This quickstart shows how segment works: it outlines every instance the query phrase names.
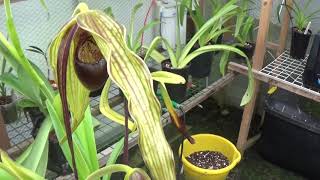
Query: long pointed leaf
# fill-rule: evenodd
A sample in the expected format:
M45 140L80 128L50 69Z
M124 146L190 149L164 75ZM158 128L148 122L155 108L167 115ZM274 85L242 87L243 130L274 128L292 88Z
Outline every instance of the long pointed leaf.
M188 139L191 144L195 143L194 139L187 133L186 127L185 125L179 117L174 108L172 104L172 102L169 95L163 82L162 82L158 84L160 84L160 91L165 104L167 109L170 114L172 120L174 124L177 128L184 136L184 137Z
M137 51L141 45L140 43L142 43L138 40L140 40L143 33L149 29L153 28L156 25L160 23L160 21L152 21L150 22L138 31L137 35L133 42L133 51L136 52L137 52Z
M157 52L156 48L157 48L159 44L162 40L162 37L158 36L157 37L156 36L150 44L149 47L143 47L147 49L146 56L145 54L144 61L145 61L151 56L153 59L159 63L160 63L164 60L166 59L161 53Z
M251 66L249 61L247 57L246 60L248 68L248 77L249 83L248 81L248 86L244 95L242 98L240 106L243 106L250 102L253 96L254 90L254 78Z
M231 51L236 53L240 55L241 56L246 57L246 56L243 52L236 48L232 46L228 45L207 45L209 46L205 46L198 49L189 54L185 59L182 64L180 64L179 68L183 68L184 67L196 57L204 53L216 51Z
M45 179L33 172L14 162L4 151L0 150L1 157L2 163L0 163L7 167L6 168L2 168L0 165L0 169L1 168L6 171L9 172L11 173L9 174L13 174L16 176L20 179L27 180L31 180L40 179L38 180Z
M231 0L222 8L217 13L217 14L207 21L200 29L192 38L183 49L181 55L178 60L178 66L176 67L185 67L181 65L183 64L186 65L189 63L186 63L186 58L189 53L191 49L198 40L202 35L204 33L215 23L222 17L227 13L228 13L232 11L238 7L239 6L233 5L236 1L237 0Z
M122 138L116 143L115 147L112 152L108 159L107 164L106 162L106 166L107 166L115 164L123 149L124 145L124 138ZM109 175L105 175L103 178L103 180L110 180L110 176Z
M41 175L41 176L45 176L48 155L48 139L49 135L52 125L51 121L49 117L47 117L43 122L40 128L37 136L34 142L33 142L31 151L27 158L23 161L21 165Z
M152 77L153 80L164 83L173 84L185 84L186 82L186 80L181 76L170 72L164 71L158 71L151 73Z

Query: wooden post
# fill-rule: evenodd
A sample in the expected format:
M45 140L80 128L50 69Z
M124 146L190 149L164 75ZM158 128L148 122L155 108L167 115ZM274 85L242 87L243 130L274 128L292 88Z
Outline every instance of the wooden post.
M263 0L262 3L260 18L259 24L259 28L257 37L256 46L253 58L253 68L256 70L260 70L262 67L264 62L264 58L266 50L266 40L268 36L269 27L271 11L272 9L272 0ZM237 143L237 147L242 154L243 154L246 146L250 125L254 110L256 102L258 91L259 93L259 85L260 85L259 81L255 80L254 83L254 94L251 101L245 106L243 114Z
M283 7L284 13L283 19L281 25L280 38L279 43L279 47L276 55L279 56L284 50L286 46L287 37L290 23L290 12L291 10L289 8ZM292 7L293 2L291 1L293 0L288 0L286 1L288 6Z
M5 125L4 121L1 111L0 113L0 149L6 150L10 148L11 147L9 138L7 132L6 127L6 123Z

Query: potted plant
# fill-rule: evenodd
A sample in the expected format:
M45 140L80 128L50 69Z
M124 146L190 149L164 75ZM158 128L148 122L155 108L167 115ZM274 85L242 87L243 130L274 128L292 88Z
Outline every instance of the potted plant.
M4 82L0 82L0 95L1 93L0 100L0 107L1 113L4 119L4 121L7 125L8 124L17 120L18 116L17 115L16 101L16 97L12 90L11 93L11 95L8 94L8 90L6 85ZM2 77L6 75L6 74L10 74L12 71L13 70L12 67L8 68L6 67L7 62L4 56L2 59L1 74L0 76Z
M191 51L195 51L197 49L206 45L221 44L223 36L223 33L228 32L228 28L223 28L223 24L236 14L236 11L232 11L235 13L229 13L223 17L218 21L214 24L212 29L208 29L207 32L202 35L194 46ZM184 8L188 9L188 13L192 20L196 30L197 31L206 23L207 19L204 15L198 1L187 0L183 0L180 5L180 22L183 22L184 14ZM190 73L192 77L201 78L205 77L209 75L211 71L211 65L213 56L215 52L207 52L196 57L191 61L190 66ZM211 5L212 17L223 7L224 3L223 1L210 0ZM211 38L212 34L216 37Z
M240 3L240 7L239 12L237 15L235 33L234 31L234 36L238 43L236 47L243 51L249 59L251 59L253 55L255 48L255 43L250 41L249 37L253 34L254 19L252 16L248 15L249 9L249 3L253 2L250 0L242 0ZM236 57L240 58L242 57L238 56Z
M211 32L209 40L207 42L218 37L221 33L218 28L221 27L220 20L231 13L231 14L235 12L233 11L239 7L235 4L237 0L232 0L227 3L212 17L204 24L201 27L188 43L183 48L180 42L179 28L180 26L179 19L180 19L177 15L177 21L176 25L178 30L176 31L178 35L176 36L177 40L177 46L174 52L174 47L171 47L167 40L161 37L158 37L154 39L149 48L145 58L148 58L151 53L156 51L155 49L159 43L159 42L163 41L167 49L169 56L169 60L164 60L165 58L158 53L158 58L154 58L157 62L161 63L162 70L174 73L183 76L187 81L189 74L189 65L192 60L198 56L205 53L215 51L231 51L239 54L245 56L240 50L231 46L227 45L205 45L193 51L191 50L194 46L200 39L209 36L202 36L210 29L216 29ZM167 85L167 87L170 97L176 102L180 103L184 101L186 97L187 84L171 85ZM177 6L177 14L180 14L179 11L184 9Z
M314 0L310 0L303 2L305 3L297 2L296 0L292 0L293 4L292 6L288 5L286 1L278 6L279 11L278 12L278 19L280 22L280 15L282 7L284 7L288 9L288 13L291 9L292 10L289 14L293 25L292 30L292 36L290 50L290 55L292 58L299 59L304 59L305 57L311 35L312 35L312 31L310 29L310 24L320 17L317 16L320 12L320 8L312 12L307 14L306 12L310 7L310 6L313 1Z

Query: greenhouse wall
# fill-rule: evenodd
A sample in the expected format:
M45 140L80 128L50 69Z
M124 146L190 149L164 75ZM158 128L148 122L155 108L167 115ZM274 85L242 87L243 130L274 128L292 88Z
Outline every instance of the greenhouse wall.
M128 28L130 19L128 10L131 10L134 5L139 1L135 0L123 0L119 1L109 0L84 0L80 1L74 0L47 0L45 1L48 8L48 12L42 7L39 0L26 0L12 3L12 11L15 23L20 39L23 48L25 49L31 45L40 47L41 49L46 50L50 42L53 37L63 25L71 16L75 8L79 2L86 2L89 6L89 8L102 10L108 7L112 7L114 13L117 20ZM26 55L32 61L39 66L42 71L46 73L47 69L46 63L42 56L31 52L25 51ZM135 27L135 32L143 26L143 20L149 6L149 2L146 2L136 16ZM146 31L144 43L148 44L154 35L153 30ZM0 18L0 31L6 35L5 18ZM1 2L0 9L0 17L5 17L4 7Z

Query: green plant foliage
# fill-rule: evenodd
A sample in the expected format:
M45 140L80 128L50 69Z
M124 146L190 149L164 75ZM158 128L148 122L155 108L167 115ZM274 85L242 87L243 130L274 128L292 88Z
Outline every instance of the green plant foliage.
M200 47L216 42L218 37L223 34L223 33L228 32L230 27L223 27L224 24L238 13L237 12L236 10L226 13L226 14L213 24L211 29L209 28L206 32L201 35L198 41ZM183 19L185 14L185 9L188 11L192 19L197 31L199 31L202 26L207 22L207 18L204 16L204 12L202 10L198 1L186 0L182 0L179 9L180 23ZM221 0L210 0L211 8L212 16L210 17L216 16L216 15L224 6L225 2Z
M310 7L313 0L307 0L302 3L300 1L292 0L293 2L293 6L289 6L286 2L286 0L284 4L279 4L278 8L277 6L278 12L278 14L277 12L279 23L280 21L280 12L281 6L285 8L287 8L287 10L292 11L289 13L291 18L293 20L292 24L300 31L303 32L304 30L307 26L309 22L312 22L319 19L319 17L320 9L315 10L310 13L307 13L307 12Z
M28 46L30 47L25 50L41 55L44 59L46 63L48 69L47 70L47 77L49 80L50 72L48 60L47 53L40 48L36 46Z
M212 48L212 46L206 47L207 46L202 46L205 50L195 52L191 52L192 48L201 37L210 30L212 30L207 37L214 39L218 37L222 33L216 33L219 31L219 27L221 27L220 20L227 16L229 17L230 14L235 14L235 10L239 7L236 4L237 0L232 0L227 3L212 17L204 24L201 27L188 43L182 48L178 40L176 51L174 51L174 48L170 46L166 39L162 39L167 49L170 59L171 63L174 68L180 69L185 67L189 63L190 63L193 58L202 54L210 51L209 49L213 50L218 48ZM152 48L149 48L146 54L152 54L150 53L156 50L153 47L156 47L159 42L160 44L159 38L155 38L152 44ZM227 50L225 51L234 50L231 46L226 46L218 50ZM161 57L161 59L166 59L164 58ZM161 60L156 60L159 61Z
M134 29L135 19L137 13L141 8L143 5L144 4L140 0L133 8L130 15L129 32L129 33L126 38L126 42L129 49L133 51L133 52L137 54L138 53L147 47L142 47L140 40L144 32L152 28L160 23L158 20L151 21L147 24L138 30L138 31L135 37ZM114 18L114 16L112 12L112 8L110 6L103 11L109 16Z
M239 11L236 17L236 22L234 36L240 43L240 45L242 45L246 44L249 40L250 35L253 33L254 19L253 17L249 15L249 10L250 5L252 5L255 3L251 0L241 0L240 2L240 6Z
M52 100L54 93L50 85L40 70L26 58L20 45L19 38L14 25L13 18L11 13L10 2L9 0L5 0L4 4L6 16L6 22L9 42L1 32L0 35L0 52L16 73L16 75L9 73L1 74L0 81L21 94L28 99L28 103L24 103L25 106L32 104L41 107L44 114L48 114L45 110L43 98ZM14 178L27 179L43 179L40 177L45 175L48 156L48 143L47 138L52 127L50 118L48 116L41 126L39 131L39 135L23 154L17 159L17 162L13 162L4 152L1 152L0 173L0 179L10 179Z
M116 172L125 172L126 174L124 178L124 180L130 180L134 173L139 173L142 177L145 180L151 180L151 179L142 169L138 168L132 168L126 165L122 165L120 164L118 165L110 165L102 168L91 174L86 180L95 180L105 175L109 175Z
M7 68L9 67L7 67L7 62L5 58L6 57L2 57L1 72L0 76L1 76L6 73L11 73L13 69L12 67ZM9 95L7 93L7 88L5 83L1 82L0 85L0 92L1 96L5 97L5 96Z
M79 88L69 89L77 83L81 84L75 73L75 69L72 65L76 57L74 55L78 45L77 40L79 35L77 32L84 32L91 35L107 63L107 68L110 80L105 85L100 106L102 113L111 119L121 123L124 118L120 115L109 110L108 102L106 99L108 86L111 80L120 87L122 91L128 100L130 115L139 130L139 145L144 159L152 175L156 179L175 179L175 173L173 155L169 145L165 138L160 121L160 105L153 91L151 77L146 65L128 46L125 40L125 28L116 22L110 17L99 11L89 10L87 6L81 3L76 9L72 18L61 30L54 39L50 47L50 59L52 67L58 76L63 77L67 75L67 81L60 83L59 81L61 97L67 88L68 106L61 105L66 98L57 97L56 104L52 106L48 100L47 105L51 116L58 120L53 123L58 138L69 162L75 161L77 171L81 179L88 176L96 167L87 161L93 158L88 158L89 154L82 154L82 152L89 152L82 149L83 145L77 138L82 139L92 132L81 133L78 136L81 127L85 122L87 115L85 114L84 119L80 121L79 127L73 130L72 142L74 149L74 155L72 155L69 138L67 145L62 139L65 135L63 125L66 125L66 115L69 111L64 108L69 107L73 118L73 125L75 122L74 116L77 115L71 108L73 103L70 98L78 100L88 95L79 93ZM98 171L99 172L117 166L109 165ZM62 63L61 67L67 68L67 71L58 68L57 63ZM93 141L87 145L91 147ZM58 52L63 51L62 56ZM82 100L81 105L85 104ZM73 109L79 111L79 106L78 109ZM76 112L81 114L82 112Z

